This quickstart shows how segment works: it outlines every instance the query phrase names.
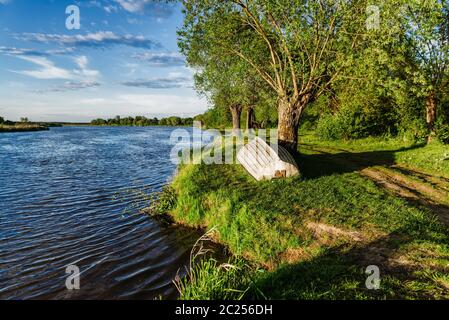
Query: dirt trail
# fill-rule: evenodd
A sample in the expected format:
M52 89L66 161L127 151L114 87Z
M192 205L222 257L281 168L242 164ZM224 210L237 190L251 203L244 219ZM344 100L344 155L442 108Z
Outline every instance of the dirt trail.
M428 208L437 215L442 222L449 225L449 179L430 175L421 171L396 164L386 165L373 165L372 160L363 155L351 152L347 150L329 147L321 147L309 145L301 145L301 147L321 154L336 154L335 162L347 167L353 167L363 176L368 178L395 195L405 199L412 203L422 205Z

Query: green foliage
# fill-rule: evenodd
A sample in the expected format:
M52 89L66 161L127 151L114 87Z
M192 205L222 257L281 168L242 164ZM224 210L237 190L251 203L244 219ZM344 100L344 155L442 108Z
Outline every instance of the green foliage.
M427 137L429 132L428 128L425 123L424 119L417 118L413 118L405 117L400 123L398 132L400 137L406 142L413 143L419 143L425 141Z
M369 110L361 107L354 107L350 108L346 107L333 115L329 114L325 114L318 120L316 132L320 137L326 140L343 140L364 138L370 136L386 135L394 130L394 115L388 115L388 111L384 111L379 108Z
M4 118L2 117L0 117L0 124L4 123Z
M205 128L224 129L232 126L232 122L231 115L229 109L225 108L211 108L203 114L195 117L195 120L201 122Z
M330 114L321 117L318 122L317 126L317 130L316 132L319 137L325 140L332 140L343 139L343 136L347 138L348 132L345 132L349 129L345 123L344 125L342 117L335 117Z
M440 142L441 142L444 144L449 144L449 124L438 123L436 134Z
M327 115L320 122L320 131L325 139L356 138L370 136L399 135L406 140L418 141L430 133L421 125L424 121L425 99L434 93L438 102L438 115L444 117L448 77L447 67L449 60L448 29L449 3L440 1L427 1L387 0L375 5L380 6L381 18L379 29L366 30L366 8L372 2L360 0L339 3L338 7L331 1L323 3L304 1L282 2L269 0L220 2L206 0L196 1L185 0L185 22L179 33L179 45L189 64L197 69L196 84L198 91L209 97L212 108L228 108L232 103L246 104L256 101L256 117L261 127L276 126L278 99L285 97L294 102L299 96L296 86L314 93L309 102L319 105L320 114L339 113L333 120ZM229 118L225 112L216 112L212 118L210 114L204 116L207 121L220 129L229 125ZM315 64L310 64L309 60L316 52L320 53ZM314 128L314 122L308 122L302 130ZM313 83L313 88L305 88L305 83ZM333 28L337 28L330 34L326 34Z

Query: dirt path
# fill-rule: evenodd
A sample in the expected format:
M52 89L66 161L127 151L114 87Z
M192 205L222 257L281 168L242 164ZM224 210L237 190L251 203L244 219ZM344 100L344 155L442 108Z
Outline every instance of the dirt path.
M379 186L387 190L391 193L405 199L414 204L422 205L428 208L437 215L442 222L449 225L449 179L442 177L433 176L415 169L396 164L388 165L372 165L372 160L363 155L351 152L347 150L329 147L321 147L309 145L301 145L301 147L318 153L330 155L335 154L335 162L346 167L352 167L363 176L369 178Z

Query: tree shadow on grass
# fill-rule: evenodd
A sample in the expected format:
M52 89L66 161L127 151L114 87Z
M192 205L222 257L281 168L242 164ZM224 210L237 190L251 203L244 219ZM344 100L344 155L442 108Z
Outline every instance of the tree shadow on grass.
M368 243L356 245L348 249L347 245L341 245L327 249L317 257L310 260L287 265L267 274L256 281L252 290L249 294L256 298L273 299L381 299L428 298L435 298L432 294L432 289L412 292L406 287L407 281L418 279L412 274L416 267L411 265L397 263L397 259L392 259L399 248L411 242L413 238L405 234L402 229ZM365 273L366 268L372 265L379 267L381 281L379 290L367 289L366 284L367 277L371 274ZM437 282L426 285L441 291L441 286Z
M327 153L321 152L314 154L310 154L298 153L295 157L304 178L309 179L313 179L325 176L360 171L366 168L376 166L391 166L395 164L395 153L397 152L411 150L423 147L419 144L418 144L411 147L388 151L352 152L345 151L337 153Z

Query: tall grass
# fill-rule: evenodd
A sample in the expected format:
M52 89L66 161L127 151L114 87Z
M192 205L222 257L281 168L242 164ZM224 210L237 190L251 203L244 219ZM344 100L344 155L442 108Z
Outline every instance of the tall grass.
M250 287L252 281L250 276L251 271L247 263L242 259L234 257L225 263L220 263L207 255L212 251L204 246L204 242L212 241L215 230L211 229L198 240L193 247L190 256L190 263L185 277L180 277L179 275L175 278L174 283L180 295L180 299L185 300L239 300L243 298Z

